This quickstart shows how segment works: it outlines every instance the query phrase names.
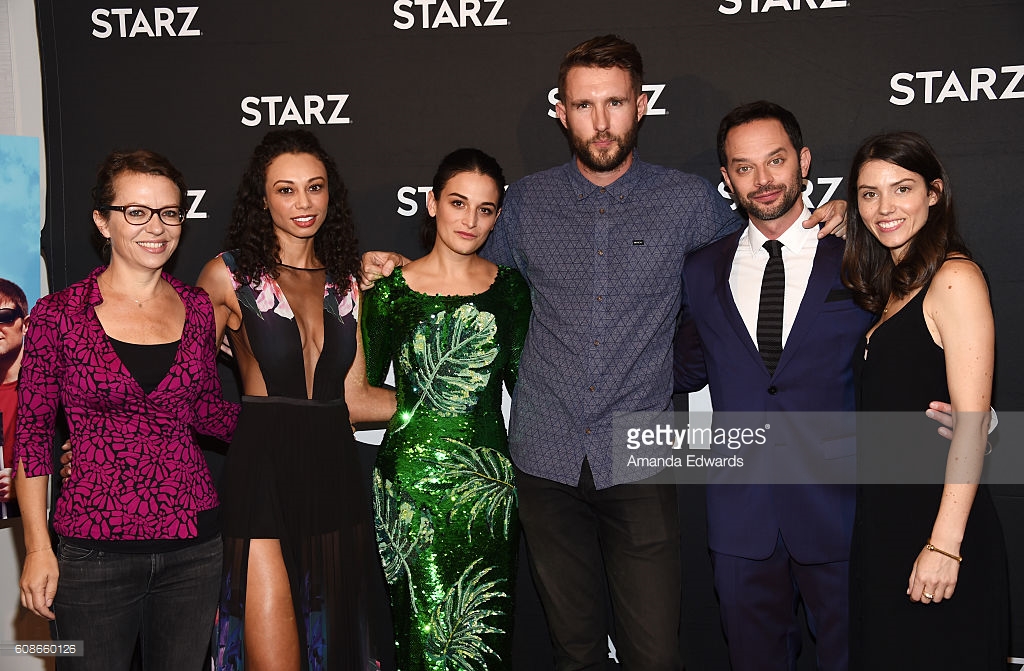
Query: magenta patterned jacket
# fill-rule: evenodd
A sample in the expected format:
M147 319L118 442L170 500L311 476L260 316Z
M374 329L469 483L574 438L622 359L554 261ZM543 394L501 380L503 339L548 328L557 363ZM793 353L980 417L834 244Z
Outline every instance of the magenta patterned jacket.
M103 300L96 281L102 266L81 282L39 300L31 311L19 382L19 409L15 446L15 463L23 459L27 477L50 475L54 470L52 450L56 412L63 405L74 445L74 467L54 510L54 529L64 537L115 540L182 539L197 536L196 512L216 507L219 502L206 462L192 430L229 441L235 429L239 406L224 400L216 369L215 319L212 305L205 292L163 274L182 299L187 314L175 362L157 388L147 396L117 356L94 312Z

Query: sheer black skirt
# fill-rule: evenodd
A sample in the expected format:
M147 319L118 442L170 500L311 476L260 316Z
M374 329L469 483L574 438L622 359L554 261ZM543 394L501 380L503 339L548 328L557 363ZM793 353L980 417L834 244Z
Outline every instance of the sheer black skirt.
M392 667L391 633L387 599L376 546L367 486L358 462L347 409L343 400L326 402L278 397L244 397L239 422L226 462L222 488L222 533L225 541L223 585L217 627L217 670L244 669L245 596L250 539L278 538L289 579L302 656L300 668L304 671L338 670L357 671Z

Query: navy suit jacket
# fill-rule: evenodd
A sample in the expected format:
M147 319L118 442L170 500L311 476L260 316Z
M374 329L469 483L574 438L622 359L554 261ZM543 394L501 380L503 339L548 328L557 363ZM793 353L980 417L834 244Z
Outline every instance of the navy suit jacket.
M714 411L773 413L774 418L788 417L800 420L792 423L797 432L810 432L782 440L799 440L812 446L800 453L802 459L822 460L819 466L843 459L850 473L854 472L856 442L852 420L810 430L799 428L814 422L804 422L790 412L855 411L852 355L874 317L854 304L851 292L842 285L840 271L844 242L831 235L818 242L809 282L774 375L769 373L737 309L728 280L741 232L737 232L688 256L684 268L684 313L675 346L675 379L677 392L694 392L709 384ZM715 552L759 560L773 554L780 531L791 556L802 564L848 560L856 495L852 484L708 484L707 501L709 547ZM769 432L769 444L761 448L760 456L771 458L772 440L778 440L778 432Z

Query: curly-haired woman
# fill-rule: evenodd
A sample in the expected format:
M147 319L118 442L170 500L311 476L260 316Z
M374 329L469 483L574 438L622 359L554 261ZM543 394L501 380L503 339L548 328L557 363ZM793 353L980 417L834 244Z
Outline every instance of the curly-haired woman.
M255 151L238 191L225 252L207 264L198 282L212 297L220 337L227 327L241 375L244 394L238 428L229 451L222 488L225 571L219 623L218 669L377 669L389 632L374 631L372 610L387 607L369 588L381 575L374 539L373 520L359 470L350 423L388 419L395 410L394 393L367 385L359 328L356 242L345 189L332 159L307 130L270 131Z

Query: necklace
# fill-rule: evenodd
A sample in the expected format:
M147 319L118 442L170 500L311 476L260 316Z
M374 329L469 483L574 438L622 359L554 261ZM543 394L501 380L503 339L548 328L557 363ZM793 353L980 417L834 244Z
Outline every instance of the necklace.
M281 267L293 270L302 271L308 271L312 272L325 270L325 267L307 268L299 267L281 263L276 264Z
M98 277L105 281L108 288L112 293L121 295L131 300L141 309L144 304L157 297L160 292L158 287L150 297L142 299L135 298L124 293L116 291L108 279L101 275Z

